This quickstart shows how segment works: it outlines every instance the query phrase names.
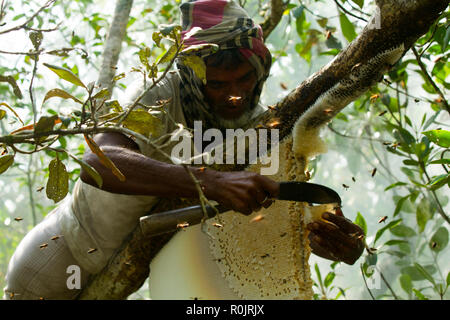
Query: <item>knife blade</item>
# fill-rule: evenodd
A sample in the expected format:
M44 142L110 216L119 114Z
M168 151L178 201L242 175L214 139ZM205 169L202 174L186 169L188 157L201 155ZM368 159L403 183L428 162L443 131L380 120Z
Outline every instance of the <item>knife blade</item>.
M172 232L184 227L199 224L205 216L203 211L201 205L196 205L189 207L151 214L140 218L140 227L143 234L150 237ZM322 204L331 203L336 203L341 206L341 199L338 194L334 190L323 185L304 182L288 181L279 183L279 191L278 200L284 200ZM212 218L218 214L232 210L219 204L214 206L206 205L205 208L207 219Z

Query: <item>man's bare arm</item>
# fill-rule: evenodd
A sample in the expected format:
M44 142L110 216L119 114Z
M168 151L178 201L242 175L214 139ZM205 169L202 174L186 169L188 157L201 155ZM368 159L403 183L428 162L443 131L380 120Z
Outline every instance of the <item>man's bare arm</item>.
M96 136L95 141L126 177L124 182L119 181L117 177L112 174L111 170L102 165L97 156L89 150L85 153L84 160L96 169L103 178L103 190L115 193L135 195L147 195L165 197L174 197L197 198L198 194L194 183L189 175L182 166L165 163L147 157L140 153L135 142L123 135L115 133L104 133ZM277 197L279 190L278 183L258 174L244 171L236 172L221 172L208 169L206 170L190 167L191 171L201 183L206 197L234 210L246 214L259 210L266 196L271 197ZM81 174L82 181L98 188L92 177L82 169ZM264 204L269 207L270 202Z

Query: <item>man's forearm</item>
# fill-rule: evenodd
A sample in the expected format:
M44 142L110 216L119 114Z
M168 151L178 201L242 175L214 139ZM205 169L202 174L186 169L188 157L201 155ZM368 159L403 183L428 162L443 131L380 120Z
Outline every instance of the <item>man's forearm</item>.
M103 181L102 189L114 193L140 195L149 195L165 197L196 197L197 193L194 182L190 176L183 167L158 161L145 156L135 151L113 146L106 146L101 149L113 162L126 178L123 183L113 174L111 170L103 165L95 154L90 153L85 156L84 160L96 169L102 177ZM81 179L88 184L98 187L93 178L87 172L81 171ZM207 174L195 168L193 171L196 177L200 180Z

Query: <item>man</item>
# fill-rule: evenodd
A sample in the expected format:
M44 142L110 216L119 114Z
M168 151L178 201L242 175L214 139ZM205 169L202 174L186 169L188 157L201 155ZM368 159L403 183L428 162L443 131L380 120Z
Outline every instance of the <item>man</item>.
M158 202L158 197L170 197L197 198L198 194L192 179L182 166L171 164L160 151L170 154L174 143L168 134L166 138L154 137L160 146L159 151L141 140L114 133L106 133L95 136L96 142L126 177L126 181L121 182L103 165L95 154L87 150L84 159L103 176L103 185L101 190L89 175L82 169L80 180L76 183L71 197L66 199L37 226L29 232L17 248L8 269L5 297L17 299L74 299L86 284L90 275L96 274L107 264L108 260L138 223L139 217L148 213ZM253 125L253 121L265 110L258 103L262 87L269 74L271 59L270 53L264 45L260 27L253 24L243 9L232 2L221 0L199 0L182 4L180 8L182 15L183 41L187 46L205 44L196 54L204 59L206 66L206 84L202 83L193 70L183 64L183 59L178 60L177 70L172 72L142 99L141 104L151 106L162 100L167 102L161 115L162 131L166 134L174 132L180 124L193 129L193 120L200 120L205 128L244 128ZM206 197L234 210L247 215L271 204L270 198L276 198L279 191L278 183L264 176L249 172L221 172L190 167L191 171L200 182ZM349 234L362 231L342 216L330 215L325 218L336 225L319 222L310 225L313 252L329 259L354 263L363 250L362 241L356 241ZM70 274L76 269L81 276L79 280L71 279Z

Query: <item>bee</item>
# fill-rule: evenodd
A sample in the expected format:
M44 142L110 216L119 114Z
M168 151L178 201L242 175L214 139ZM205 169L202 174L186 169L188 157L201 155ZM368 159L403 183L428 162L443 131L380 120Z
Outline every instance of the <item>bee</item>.
M390 146L394 149L395 149L401 144L397 142L391 145L393 146Z
M217 223L213 223L212 225L218 228L222 228L224 226L221 224Z
M49 245L46 243L44 243L39 246L41 250L42 249L43 249L47 247Z
M97 248L91 248L86 252L89 254L94 252L97 251Z
M265 254L259 257L264 258L271 256L267 253Z
M39 192L41 192L44 188L44 186L40 186L42 187L38 187L36 191Z
M188 222L185 222L177 224L177 229L183 229L187 227L189 227L189 223Z
M359 235L357 238L357 240L362 240L364 237L364 235Z
M439 103L443 102L443 99L440 97L434 100L434 101L439 104Z
M349 186L345 184L342 184L343 188L346 190L348 190Z
M361 66L361 63L358 63L356 64L352 67L351 72L352 72L360 66Z
M3 155L8 153L7 149L4 149L1 154L3 157Z
M234 105L238 103L241 99L242 101L242 97L238 96L230 96L228 100Z
M282 123L277 119L274 120L270 123L268 125L269 128L273 128L278 126Z
M356 182L356 181L355 177L352 177L352 181L355 182Z
M389 142L383 142L383 145L388 146L392 144Z
M377 169L377 168L374 168L371 173L371 175L373 178L376 173Z
M22 221L24 219L20 217L17 217L13 220L20 222L18 221Z
M388 216L383 216L385 217L380 218L378 222L379 223L385 222L387 220Z
M380 98L380 94L375 94L370 97L370 101L373 103L374 102L379 98Z
M433 248L433 249L437 247L437 243L433 241L431 244L431 248Z
M387 113L387 110L386 110L382 112L377 116L382 116Z
M287 90L288 88L286 84L282 82L280 82L280 85L283 90Z
M264 219L265 217L264 215L260 214L256 216L250 220L250 223L254 222L258 222Z
M51 240L56 240L60 238L60 235L56 235L52 237L51 236Z
M275 110L274 111L278 109L274 106L269 106L267 107L271 110Z
M330 39L331 35L332 37L332 32L329 30L327 30L326 33L326 38L327 40Z
M129 261L127 261L126 260L125 265L130 266L131 266L131 262Z

